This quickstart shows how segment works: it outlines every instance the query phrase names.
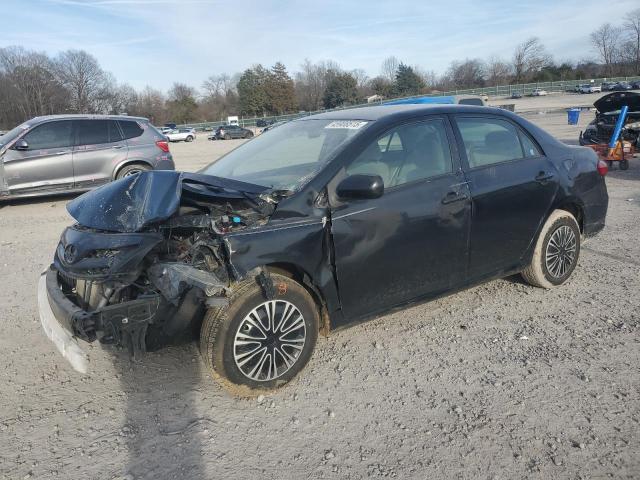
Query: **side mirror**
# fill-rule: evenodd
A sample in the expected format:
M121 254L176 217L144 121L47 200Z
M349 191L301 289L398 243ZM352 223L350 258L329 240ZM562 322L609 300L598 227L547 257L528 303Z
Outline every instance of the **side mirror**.
M381 197L384 192L384 183L382 178L378 175L366 175L356 174L345 178L337 185L336 192L339 198L344 199L373 199Z
M13 149L21 151L24 151L29 149L29 146L25 139L20 139L14 144Z

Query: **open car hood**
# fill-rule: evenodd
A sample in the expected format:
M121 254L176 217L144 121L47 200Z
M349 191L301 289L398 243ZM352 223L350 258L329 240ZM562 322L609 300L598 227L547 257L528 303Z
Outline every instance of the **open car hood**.
M223 201L232 199L253 198L267 190L267 187L206 175L171 171L146 171L108 184L86 193L70 202L67 206L68 213L82 226L100 230L127 233L138 232L156 223L166 220L176 213L183 201Z
M640 94L635 92L614 92L604 96L595 101L593 105L600 113L605 113L620 110L622 106L627 105L630 111L640 111Z

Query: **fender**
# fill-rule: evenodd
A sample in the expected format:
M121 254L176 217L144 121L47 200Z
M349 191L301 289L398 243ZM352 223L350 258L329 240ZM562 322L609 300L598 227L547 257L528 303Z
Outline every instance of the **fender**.
M331 245L327 245L326 224L321 218L316 219L311 218L298 222L278 222L278 225L272 223L262 228L225 235L224 241L232 271L237 278L242 278L254 269L260 269L270 265L289 265L307 277L314 288L318 290L331 318L332 327L342 315L330 254ZM295 258L292 258L292 252L298 252Z

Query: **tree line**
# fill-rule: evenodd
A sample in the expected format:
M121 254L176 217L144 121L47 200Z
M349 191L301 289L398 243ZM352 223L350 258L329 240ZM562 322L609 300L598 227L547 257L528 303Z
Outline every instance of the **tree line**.
M10 128L34 116L65 113L123 113L147 117L158 126L170 120L179 123L224 120L228 115L265 116L346 106L364 102L373 96L388 98L460 89L528 82L583 79L640 74L640 8L624 15L618 24L605 23L589 35L595 56L581 60L556 62L538 37L527 38L516 46L510 59L494 57L485 59L475 58L452 62L447 70L440 75L416 65L410 65L393 56L386 58L380 66L379 74L371 78L361 69L348 70L331 60L315 62L306 59L292 75L280 61L269 67L255 65L242 72L231 75L225 73L209 76L198 89L176 82L166 93L148 86L141 90L136 90L127 84L117 82L113 75L103 69L92 55L82 50L69 50L54 56L13 46L0 49L0 128Z

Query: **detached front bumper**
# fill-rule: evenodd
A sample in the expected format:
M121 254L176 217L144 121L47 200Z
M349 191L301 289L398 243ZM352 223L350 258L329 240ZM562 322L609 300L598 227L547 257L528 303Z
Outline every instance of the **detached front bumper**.
M65 297L58 285L56 272L49 267L41 276L38 283L38 306L41 323L47 337L52 341L63 357L67 359L75 370L81 373L88 373L89 357L79 344L77 338L71 333L71 319L82 310ZM53 283L55 287L51 288Z

